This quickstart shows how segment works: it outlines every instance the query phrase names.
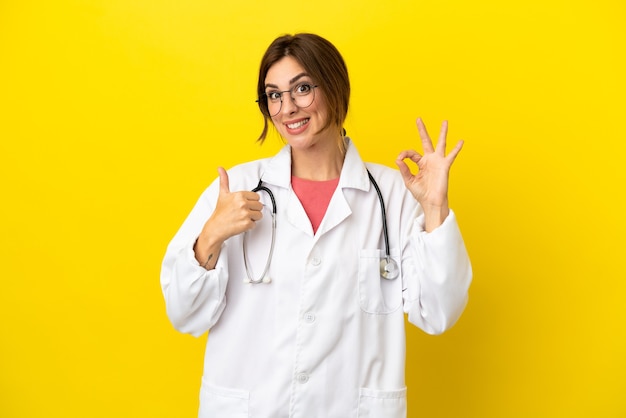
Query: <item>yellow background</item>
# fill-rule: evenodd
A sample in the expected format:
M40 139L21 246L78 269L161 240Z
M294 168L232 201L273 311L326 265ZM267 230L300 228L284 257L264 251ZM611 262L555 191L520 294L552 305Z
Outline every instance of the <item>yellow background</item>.
M0 417L194 417L196 412L205 340L176 333L166 318L159 283L160 264L165 247L202 191L216 175L216 168L274 154L282 143L273 135L262 148L255 144L262 122L254 102L257 67L264 49L278 34L312 30L330 39L345 54L354 91L347 128L365 159L391 165L399 150L420 147L413 119L420 115L435 134L442 119L450 120L450 142L465 139L466 145L452 170L451 203L458 216L476 272L468 306L459 323L445 335L431 338L415 328L408 329L409 417L626 417L626 229L624 196L626 7L623 1L341 1L289 2L166 0L0 1L0 171L2 199L0 225Z

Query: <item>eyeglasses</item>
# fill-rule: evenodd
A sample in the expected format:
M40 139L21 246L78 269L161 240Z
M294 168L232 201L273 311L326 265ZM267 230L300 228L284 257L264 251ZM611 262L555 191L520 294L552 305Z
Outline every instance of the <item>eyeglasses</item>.
M276 116L280 111L282 107L283 97L283 93L289 93L291 98L296 106L300 108L307 108L312 104L315 98L315 89L319 86L306 83L299 83L290 90L282 91L271 90L264 93L256 102L262 104L261 100L266 100L267 108L267 112L270 117Z

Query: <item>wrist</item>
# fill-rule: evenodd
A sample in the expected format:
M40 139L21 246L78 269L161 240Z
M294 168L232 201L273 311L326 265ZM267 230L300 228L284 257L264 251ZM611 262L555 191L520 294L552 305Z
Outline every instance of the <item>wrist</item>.
M205 228L195 242L193 249L196 259L200 266L208 270L210 270L214 268L223 243L224 241L217 238L212 234L207 232L206 228Z
M437 206L423 207L424 215L424 227L426 232L431 232L442 224L450 213L449 207L447 205L443 206Z

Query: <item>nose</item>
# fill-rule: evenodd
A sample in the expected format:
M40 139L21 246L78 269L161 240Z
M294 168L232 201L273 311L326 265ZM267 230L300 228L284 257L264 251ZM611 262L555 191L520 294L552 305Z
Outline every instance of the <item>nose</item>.
M286 114L292 114L296 112L297 112L298 108L292 95L292 94L285 92L282 97L282 100L281 113Z

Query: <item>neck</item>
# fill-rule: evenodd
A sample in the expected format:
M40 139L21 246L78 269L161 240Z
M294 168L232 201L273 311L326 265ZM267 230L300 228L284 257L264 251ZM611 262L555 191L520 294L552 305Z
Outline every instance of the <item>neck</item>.
M311 180L321 181L335 179L339 177L342 169L345 153L339 146L337 141L328 141L326 146L318 146L304 150L298 150L292 149L292 175L296 177Z

